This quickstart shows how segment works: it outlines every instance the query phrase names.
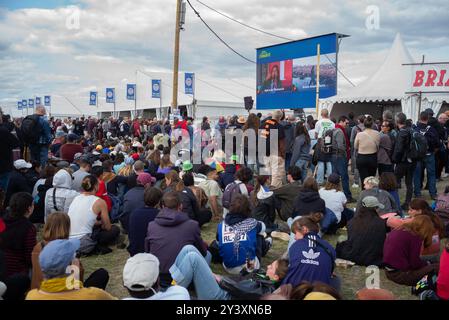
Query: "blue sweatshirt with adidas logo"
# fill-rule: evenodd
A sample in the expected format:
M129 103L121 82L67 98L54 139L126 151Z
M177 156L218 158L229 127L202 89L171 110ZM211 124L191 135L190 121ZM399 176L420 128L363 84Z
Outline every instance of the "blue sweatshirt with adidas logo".
M291 284L294 288L303 281L307 281L311 283L318 281L330 285L333 266L336 256L335 249L326 241L321 239L317 233L311 232L303 237L303 239L295 241L289 250L289 267L287 275L281 284Z

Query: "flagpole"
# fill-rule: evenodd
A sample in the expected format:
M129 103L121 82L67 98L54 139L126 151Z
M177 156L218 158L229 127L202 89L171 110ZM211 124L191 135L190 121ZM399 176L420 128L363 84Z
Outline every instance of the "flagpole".
M134 108L135 114L135 118L137 118L137 70L136 70L135 74L135 78L136 82L135 80L134 96L135 105Z
M161 79L159 87L159 92L160 98L159 96L160 104L160 112L159 116L161 121L162 119L162 79Z

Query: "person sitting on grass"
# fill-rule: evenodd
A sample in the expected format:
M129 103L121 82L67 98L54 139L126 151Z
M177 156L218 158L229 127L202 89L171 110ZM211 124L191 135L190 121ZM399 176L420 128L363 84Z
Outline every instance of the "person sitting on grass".
M287 173L287 178L288 184L284 185L281 187L273 190L275 197L281 202L281 207L279 211L279 215L281 219L285 221L292 216L294 209L294 201L300 190L302 185L301 180L302 174L301 169L295 166L290 166Z
M308 215L315 212L321 212L323 215L326 212L325 201L320 198L317 181L312 177L308 177L304 182L303 186L296 197L294 201L294 210L292 216L293 219L298 216L303 216Z
M336 253L333 247L326 241L320 238L319 234L320 228L319 223L324 215L320 212L301 217L293 222L291 229L295 236L295 241L289 249L288 253L289 259L289 272L281 284L290 284L294 287L298 286L301 282L305 281L312 282L319 281L332 286L339 292L339 279L333 275Z
M229 213L226 216L224 221L220 222L217 227L217 238L220 255L223 261L223 266L228 273L233 274L239 274L242 269L248 265L252 265L252 269L259 269L261 258L266 255L272 244L272 237L264 238L265 228L265 224L251 217L250 203L247 197L240 194L234 196L229 209Z
M112 225L110 220L106 203L104 200L96 196L99 186L99 181L94 175L90 175L83 178L82 185L83 192L73 200L68 211L71 222L70 239L79 239L81 243L79 250L79 254L90 254L96 251L101 254L106 254L113 251L108 246L118 240L120 233L120 229L116 225Z
M39 262L39 256L45 246L53 240L63 239L69 239L70 227L70 218L66 213L60 212L56 212L49 215L43 229L43 240L36 244L32 253L32 274L31 289L38 289L44 278ZM75 258L72 263L79 268L79 280L83 282L84 287L96 287L105 290L109 279L109 274L105 269L101 268L92 273L85 281L84 279L84 268L79 259Z
M421 253L422 247L427 248L432 245L432 239L434 232L434 227L431 218L425 215L418 215L413 218L413 220L404 224L398 229L393 230L388 234L384 244L384 248L383 261L385 266L387 278L392 281L398 284L410 286L414 286L421 278L434 272L438 274L439 264L430 264L421 259Z
M187 245L180 252L170 270L171 275L176 284L188 288L193 282L195 289L196 295L199 300L229 300L233 298L231 293L219 286L224 277L214 274L198 250L193 246ZM288 267L288 261L284 259L278 259L268 265L265 276L261 278L272 281L272 291L278 288L282 280L287 273Z
M327 209L333 212L336 218L335 223L327 227L327 234L334 234L338 229L343 227L347 225L348 221L350 221L354 215L354 211L347 208L346 207L347 200L345 195L342 191L341 184L341 180L339 175L335 173L329 174L329 176L324 187L319 190L320 198L324 200ZM329 212L325 213L329 215Z
M145 189L144 194L144 200L145 206L141 208L136 209L131 213L129 221L129 231L128 235L129 241L129 245L127 249L130 254L130 256L134 256L136 254L145 252L144 247L145 239L147 231L148 225L151 222L155 219L159 212L159 204L162 197L162 191L155 187L150 187Z
M190 300L190 296L186 288L178 285L170 286L164 292L160 291L159 278L159 260L156 256L146 253L138 253L127 260L123 270L123 281L124 285L131 297L124 298L121 300Z
M375 197L367 196L362 201L362 206L360 210L352 220L348 224L348 240L337 244L336 249L337 257L355 262L357 265L366 266L375 265L382 266L383 258L383 249L387 231L386 221L380 218L378 212L383 206Z
M275 222L276 214L276 210L280 208L280 204L272 191L269 190L270 183L270 176L259 175L256 179L256 185L254 190L251 195L252 207L252 216L259 221L263 222L266 227L266 233L270 235L272 231L278 230L278 226Z
M379 188L379 180L375 177L371 176L365 178L363 182L364 184L364 190L360 193L356 208L356 212L360 211L361 205L361 200L368 196L373 196L377 198L379 202L385 205L383 209L379 210L379 214L381 215L389 213L395 213L400 214L401 210L398 205L394 197L387 191Z
M201 252L202 256L210 262L210 254L208 254L207 247L201 236L201 232L198 222L190 219L188 215L182 211L182 204L180 196L178 192L168 192L162 196L162 208L155 220L148 224L147 235L145 239L145 252L153 254L160 260L161 284L162 287L168 287L172 280L169 273L169 269L174 262L181 249L186 245L192 244Z
M32 266L31 258L33 248L36 244L36 228L29 220L34 208L32 194L25 192L20 192L12 195L6 214L0 218L0 260L0 276L4 265L4 276L2 280L8 288L4 296L5 300L23 300L30 286L30 273Z
M44 280L40 284L39 289L34 289L28 292L25 300L117 300L113 296L101 289L93 287L85 288L76 273L77 265L72 265L76 252L80 248L80 243L79 239L57 239L49 242L43 249L39 256L39 262L43 275ZM68 273L72 270L75 270L75 274Z
M379 188L380 190L384 190L388 192L392 195L395 200L399 212L397 212L401 217L403 216L403 212L401 207L396 176L391 172L383 172L380 177L379 184Z

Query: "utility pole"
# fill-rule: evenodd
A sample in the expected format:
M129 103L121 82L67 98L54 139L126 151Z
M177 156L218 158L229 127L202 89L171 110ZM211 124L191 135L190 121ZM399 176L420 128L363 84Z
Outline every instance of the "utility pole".
M178 106L178 79L179 59L179 47L180 39L181 21L180 23L181 15L181 10L182 0L177 0L176 20L175 42L174 54L173 75L173 83L172 106L172 113Z

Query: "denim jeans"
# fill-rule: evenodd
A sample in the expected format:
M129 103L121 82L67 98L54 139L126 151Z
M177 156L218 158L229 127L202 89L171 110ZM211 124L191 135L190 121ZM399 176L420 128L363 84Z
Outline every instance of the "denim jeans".
M316 179L318 184L324 184L325 170L326 168L326 175L329 176L332 172L332 166L331 162L324 162L318 161L317 166L318 167L317 172L317 179Z
M421 172L423 166L426 170L427 174L427 179L429 190L430 196L437 196L436 183L435 155L434 153L429 154L431 155L426 155L422 161L418 161L414 173L414 192L415 196L421 196L421 178L422 180Z
M190 245L185 245L178 255L174 263L169 270L173 279L177 284L186 288L193 282L195 287L196 293L199 300L228 300L231 298L228 292L220 288L206 260L194 246Z
M11 172L5 172L0 174L0 189L4 190L5 193L8 187L9 179Z
M349 186L348 166L348 162L345 156L336 155L332 155L332 172L337 174L340 175L342 181L342 185L344 192L344 193L348 200L352 198L352 195Z
M301 182L304 183L304 182L307 177L308 169L310 161L300 159L296 162L295 166L301 169Z
M47 145L39 144L34 144L29 146L31 158L32 161L38 161L40 164L43 169L46 165L48 161L48 147Z

